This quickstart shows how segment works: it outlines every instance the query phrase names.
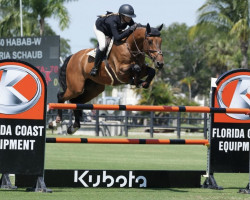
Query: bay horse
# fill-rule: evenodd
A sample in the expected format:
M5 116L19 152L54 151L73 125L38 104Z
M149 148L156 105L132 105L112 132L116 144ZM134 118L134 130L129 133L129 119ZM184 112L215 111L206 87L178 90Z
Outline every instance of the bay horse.
M63 103L68 100L72 103L86 103L94 98L104 91L106 85L111 85L115 86L123 84L132 84L138 87L148 88L155 75L155 69L152 68L146 65L145 60L145 56L148 56L154 63L156 68L161 69L164 64L163 55L161 49L161 44L162 40L160 36L160 32L163 26L163 24L157 28L153 28L148 24L145 26L139 26L123 41L119 43L113 44L110 53L101 65L99 69L98 74L94 77L89 74L94 64L94 58L87 54L94 49L84 49L72 55L66 59L60 70L59 79L62 91L57 94L58 99L58 103ZM67 129L68 134L73 134L76 130L80 128L80 119L82 114L82 110L73 110L75 119L74 124ZM62 121L62 110L58 110L58 114L56 120L56 124ZM145 77L145 80L140 80ZM49 127L53 124L52 122Z

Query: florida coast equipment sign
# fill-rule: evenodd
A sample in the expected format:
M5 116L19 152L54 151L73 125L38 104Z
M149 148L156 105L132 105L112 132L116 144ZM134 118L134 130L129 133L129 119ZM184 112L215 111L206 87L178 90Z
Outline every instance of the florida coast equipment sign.
M40 71L26 62L13 60L1 60L0 63L0 161L0 173L5 174L13 173L14 174L22 174L43 176L44 166L45 136L46 122L45 118L46 112L46 82Z
M240 172L245 173L249 172L248 163L250 132L249 126L250 120L250 116L245 114L223 113L214 113L212 116L210 137L211 151L211 170L214 172ZM236 69L228 72L222 75L216 82L217 88L213 88L212 95L212 106L219 108L250 108L250 70L244 69Z

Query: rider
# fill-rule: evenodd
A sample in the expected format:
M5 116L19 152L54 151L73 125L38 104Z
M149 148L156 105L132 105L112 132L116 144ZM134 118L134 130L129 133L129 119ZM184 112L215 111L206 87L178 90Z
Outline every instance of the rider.
M125 5L120 6L119 10L117 14L113 13L102 16L99 17L96 21L94 27L94 31L96 35L99 45L99 47L97 48L94 65L90 73L93 77L97 74L99 67L105 55L106 41L106 36L110 37L110 38L114 37L114 41L120 41L124 38L128 36L135 30L137 25L133 20L132 18L136 17L135 13L134 15L134 10L132 6L128 4L123 4ZM123 31L127 26L131 26L129 28L124 31Z

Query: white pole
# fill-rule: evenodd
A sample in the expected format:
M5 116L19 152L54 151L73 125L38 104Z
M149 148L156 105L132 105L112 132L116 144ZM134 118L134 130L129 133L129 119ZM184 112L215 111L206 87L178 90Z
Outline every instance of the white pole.
M21 37L23 37L23 25L22 12L22 0L20 0L20 25L21 33Z

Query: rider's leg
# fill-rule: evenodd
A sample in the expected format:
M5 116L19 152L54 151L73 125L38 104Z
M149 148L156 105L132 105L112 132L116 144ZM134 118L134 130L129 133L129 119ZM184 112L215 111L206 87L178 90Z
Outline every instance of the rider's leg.
M98 41L99 47L97 50L95 58L94 66L91 71L90 74L93 76L95 76L97 73L100 65L105 55L106 39L106 37L104 33L97 29L95 25L94 26L94 31L96 35Z
M106 52L102 51L98 48L96 52L95 60L94 65L94 66L91 71L90 73L92 76L96 76L97 73L104 57L105 55L105 53Z

